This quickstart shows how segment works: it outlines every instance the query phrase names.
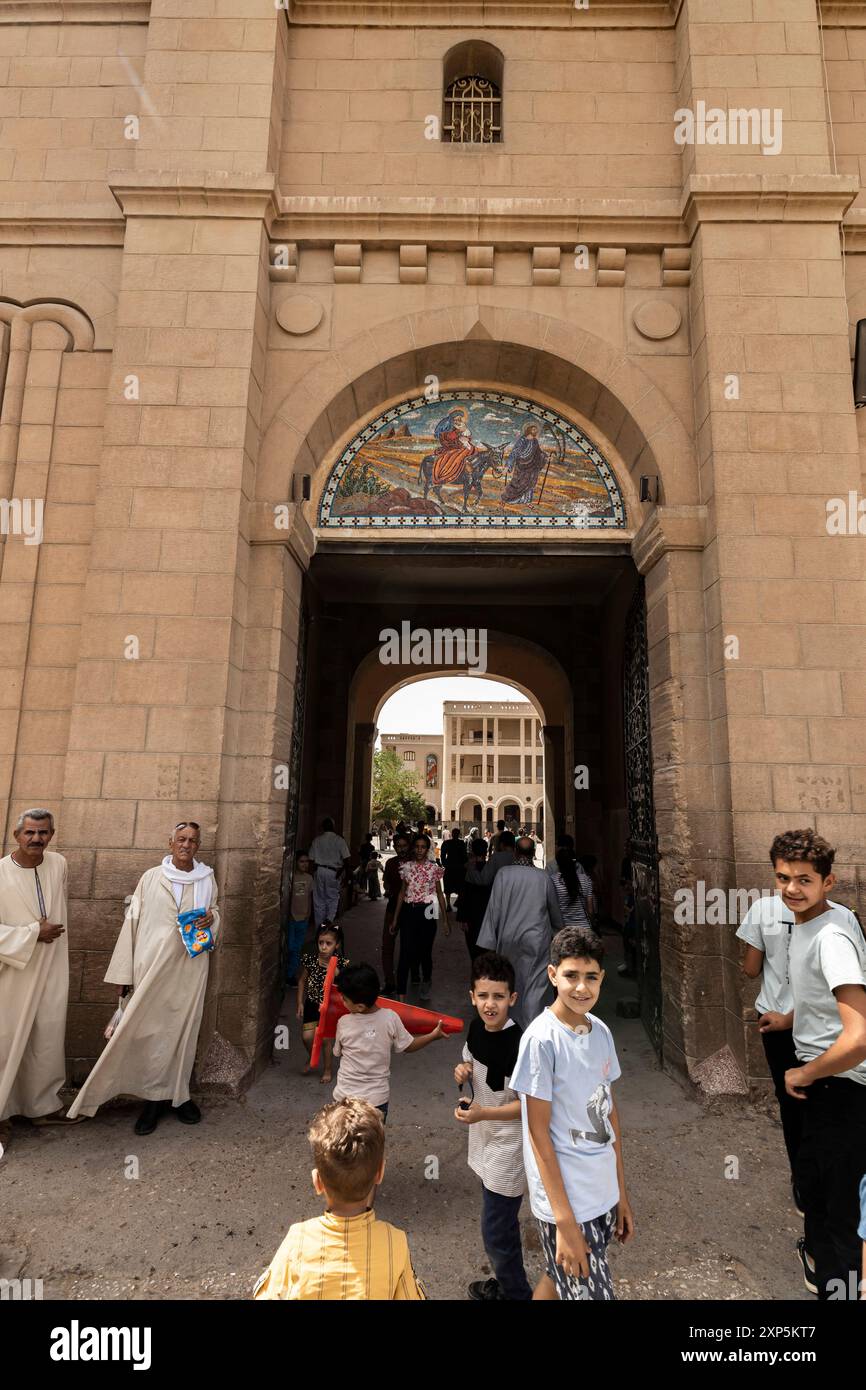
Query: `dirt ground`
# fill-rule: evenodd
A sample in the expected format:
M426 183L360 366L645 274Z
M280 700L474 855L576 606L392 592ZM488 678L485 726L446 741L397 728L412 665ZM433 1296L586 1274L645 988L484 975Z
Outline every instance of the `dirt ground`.
M293 1015L293 993L287 997L291 1044L241 1100L203 1098L203 1123L193 1130L167 1116L152 1136L138 1139L132 1130L139 1106L122 1103L67 1131L18 1123L0 1177L0 1278L42 1279L45 1299L245 1299L292 1222L313 1216L320 1207L310 1185L306 1124L331 1091L300 1072L305 1057ZM634 989L617 977L617 938L608 938L611 953L599 1011L613 1029L624 1076L615 1087L623 1128L626 1175L638 1230L632 1243L611 1249L616 1295L624 1300L808 1300L793 1251L802 1223L792 1207L780 1127L773 1119L735 1102L723 1113L709 1113L659 1068L639 1022L615 1017L615 998ZM457 1097L452 1074L463 1043L450 1037L414 1055L394 1058L388 1132L388 1167L376 1211L408 1232L415 1267L432 1299L465 1299L468 1282L489 1274L479 1236L480 1185L466 1165L466 1136L452 1116ZM446 940L439 927L432 1005L469 1021L468 954L459 931ZM383 904L362 902L344 921L349 956L377 963ZM541 1272L535 1227L526 1210L524 1231L530 1280Z

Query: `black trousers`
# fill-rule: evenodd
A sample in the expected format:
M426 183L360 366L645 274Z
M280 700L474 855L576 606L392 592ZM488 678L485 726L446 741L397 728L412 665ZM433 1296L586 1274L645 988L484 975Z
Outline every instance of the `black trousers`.
M859 1219L859 1185L866 1171L866 1086L846 1078L835 1077L814 1082L807 1089L807 1100L798 1102L804 1109L803 1129L797 1160L795 1178L805 1214L806 1247L814 1261L820 1299L857 1301L861 1275L862 1243L857 1234Z
M761 1035L766 1058L773 1081L779 1108L784 1139L793 1179L802 1132L805 1104L787 1094L784 1082L785 1071L800 1066L794 1049L792 1029L766 1032Z
M419 966L422 980L428 983L432 977L432 950L438 924L437 920L425 917L427 905L422 903L404 903L401 908L399 920L399 932L400 948L397 971L397 993L405 994L410 973L413 980L417 979Z

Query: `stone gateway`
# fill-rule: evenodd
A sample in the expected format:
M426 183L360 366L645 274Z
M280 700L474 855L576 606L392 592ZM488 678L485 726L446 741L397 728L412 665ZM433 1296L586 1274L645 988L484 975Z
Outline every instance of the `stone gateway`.
M328 814L353 850L368 829L377 712L401 683L454 668L379 661L381 632L485 630L487 674L512 682L540 715L544 795L530 819L596 857L603 899L614 918L633 900L643 1018L665 1065L709 1088L762 1091L769 1083L731 924L677 920L677 891L759 892L772 884L767 848L778 830L811 825L837 847L835 897L853 909L864 899L866 544L861 525L827 525L833 498L857 521L864 459L851 385L852 328L866 312L866 250L861 185L866 123L851 90L864 91L866 1L830 7L790 0L780 23L701 1L547 3L431 4L221 0L216 18L185 0L98 0L54 7L26 0L0 11L0 506L3 520L0 763L6 849L24 807L51 805L69 872L67 1077L80 1083L97 1060L116 991L104 981L131 887L163 855L165 828L194 817L219 888L220 944L210 967L196 1059L198 1084L236 1091L253 1083L271 1056L280 992L280 925L289 912L292 863ZM709 138L721 89L737 92L722 140Z

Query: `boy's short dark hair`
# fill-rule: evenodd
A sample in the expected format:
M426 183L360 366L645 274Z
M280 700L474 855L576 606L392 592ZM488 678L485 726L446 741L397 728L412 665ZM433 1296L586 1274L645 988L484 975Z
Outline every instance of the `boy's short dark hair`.
M551 941L549 957L550 964L557 967L567 958L579 958L593 960L602 968L605 950L602 940L597 934L587 928L567 927L558 932Z
M343 996L353 1003L369 1006L374 1004L381 991L379 978L375 969L367 963L362 962L354 965L348 965L338 972L335 981L335 986Z
M488 853L488 843L480 836L476 836L471 842L472 852L475 857L480 858L486 858Z
M514 846L516 842L513 832L504 829L499 836L499 850L506 849Z
M832 871L836 850L810 827L803 829L785 832L775 837L770 849L770 857L774 867L778 861L795 862L804 862L809 864L825 879Z
M485 978L495 982L501 982L507 984L509 994L513 994L515 990L515 970L509 959L495 952L484 952L473 960L471 970L471 982L473 989L478 979Z
M384 1156L384 1129L380 1112L367 1102L356 1098L348 1098L325 1105L314 1117L308 1135L315 1165L329 1196L348 1202L359 1202L372 1190Z

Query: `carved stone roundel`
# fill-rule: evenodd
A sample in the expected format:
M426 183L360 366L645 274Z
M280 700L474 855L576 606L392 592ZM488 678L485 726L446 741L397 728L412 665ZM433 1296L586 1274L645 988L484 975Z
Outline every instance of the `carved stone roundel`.
M288 297L276 308L276 321L284 331L293 335L304 335L314 330L321 322L324 312L323 306L317 301L305 296L292 295Z
M635 309L633 316L633 323L643 337L653 340L662 340L672 337L678 330L682 321L681 312L675 305L667 301L657 299L644 302Z

